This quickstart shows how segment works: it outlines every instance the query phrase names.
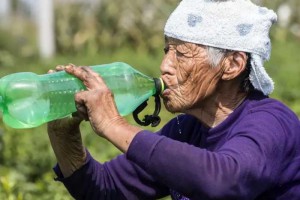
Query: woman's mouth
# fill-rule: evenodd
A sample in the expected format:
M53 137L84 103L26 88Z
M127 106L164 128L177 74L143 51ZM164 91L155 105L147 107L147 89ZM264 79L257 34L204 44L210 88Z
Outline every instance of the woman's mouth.
M164 90L161 94L162 97L165 98L166 98L171 95L171 94L175 87L173 87L175 86L169 83L167 82L169 81L163 80L165 89Z
M169 88L167 88L163 91L162 96L166 96L170 95L171 91Z

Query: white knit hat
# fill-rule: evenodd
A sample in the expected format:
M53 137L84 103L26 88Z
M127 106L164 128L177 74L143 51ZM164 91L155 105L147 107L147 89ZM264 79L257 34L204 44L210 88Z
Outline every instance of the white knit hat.
M251 61L250 80L255 89L261 91L266 95L270 94L274 88L274 84L272 80L266 72L263 63L270 58L271 44L269 36L270 27L277 20L277 16L273 11L266 8L255 5L249 0L182 0L178 6L170 16L166 23L164 31L166 36L178 39L183 41L231 50L243 51L251 53Z

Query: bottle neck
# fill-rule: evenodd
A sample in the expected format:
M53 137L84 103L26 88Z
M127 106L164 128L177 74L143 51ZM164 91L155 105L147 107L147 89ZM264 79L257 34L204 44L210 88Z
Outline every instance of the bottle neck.
M160 95L164 90L165 89L163 80L160 78L153 78L155 85L156 93L153 95Z

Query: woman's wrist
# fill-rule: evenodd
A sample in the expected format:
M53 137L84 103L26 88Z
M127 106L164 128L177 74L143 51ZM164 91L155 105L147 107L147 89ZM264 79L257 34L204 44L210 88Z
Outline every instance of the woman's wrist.
M75 171L82 167L86 162L86 158L87 156L86 151L84 148L83 151L79 152L80 151L76 151L76 153L72 153L71 155L65 155L65 153L61 153L57 152L56 155L58 164L62 173L64 177L68 177L72 175Z
M58 120L48 123L48 133L53 150L57 160L59 166L64 177L68 177L69 176L83 165L84 165L86 158L86 151L83 145L79 126L80 122L79 120L71 118L64 119Z
M132 141L136 134L142 130L142 129L136 126L134 126L128 123L123 119L124 121L118 123L106 128L105 131L105 133L103 133L104 137L114 145L121 151L124 153L126 153Z

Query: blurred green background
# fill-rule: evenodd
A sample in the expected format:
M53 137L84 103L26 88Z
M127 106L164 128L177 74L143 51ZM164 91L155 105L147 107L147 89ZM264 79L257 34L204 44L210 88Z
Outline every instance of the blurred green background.
M163 27L168 16L180 0L149 1L143 0L136 1L116 0L112 1L106 0L97 1L89 0L82 1L78 0L55 1L41 0L37 1L29 0L2 0L0 4L0 77L12 73L24 71L31 71L42 75L57 65L72 63L78 65L95 65L118 61L126 62L142 72L150 76L159 76L159 67L163 54ZM0 121L0 199L17 200L65 200L72 199L65 189L62 184L53 181L54 175L52 168L56 162L49 143L45 125L35 128L23 130L15 130L6 126ZM275 91L271 96L282 101L293 109L300 117L300 93L298 87L300 83L300 58L299 54L300 46L300 0L288 0L260 1L254 1L273 9L278 13L279 18L278 22L272 29L271 35L273 42L272 56L270 61L266 63L266 68L275 82ZM83 138L85 144L95 158L103 163L121 153L111 145L94 134L88 123L84 122L82 126ZM147 129L154 131L158 129L175 115L165 112L164 107L161 114L162 122L159 127ZM41 35L47 28L51 26L49 38ZM49 11L50 15L41 22L41 16ZM150 99L150 106L145 112L152 112L152 99ZM129 122L134 123L132 116L126 116Z

